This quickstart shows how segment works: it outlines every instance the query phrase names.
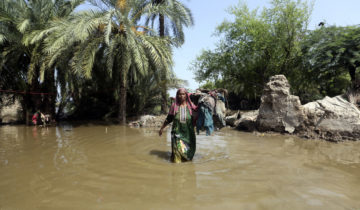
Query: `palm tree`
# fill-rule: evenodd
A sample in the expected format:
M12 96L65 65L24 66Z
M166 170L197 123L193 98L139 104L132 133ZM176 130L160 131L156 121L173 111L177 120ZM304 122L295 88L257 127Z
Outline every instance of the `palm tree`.
M152 15L152 12L157 9L152 5L146 5L144 0L101 0L101 2L92 1L93 5L97 6L98 10L83 11L72 15L68 18L64 20L54 20L49 28L41 32L41 34L47 34L53 32L46 39L46 45L45 49L50 66L68 50L73 48L73 54L71 60L71 69L76 73L86 79L91 78L96 54L101 48L105 47L103 55L106 60L106 68L114 83L115 95L118 99L118 105L119 107L118 118L121 124L126 122L126 98L128 86L128 74L131 72L137 72L140 74L145 74L151 66L169 71L172 61L171 56L170 39L155 36L155 31L150 28L140 24L140 20Z
M158 17L158 21L159 33L160 37L169 36L173 38L173 44L177 47L181 46L185 40L183 29L184 25L186 27L193 25L193 18L190 9L188 8L178 0L149 0L147 4L153 4L159 7L158 13L156 13L148 17L146 21L147 25L151 24L153 27ZM162 112L165 113L167 112L167 98L168 82L170 73L165 70L166 69L161 69L162 73L161 81L162 99Z
M4 47L0 58L3 64L1 71L13 71L20 68L15 67L13 62L18 62L22 68L21 70L24 74L22 79L28 82L26 89L28 91L38 91L44 89L54 94L44 97L45 109L53 114L55 111L55 100L56 94L54 71L54 66L46 66L45 58L42 52L43 41L47 34L43 34L39 38L38 33L46 28L49 22L55 19L63 18L69 15L83 0L56 0L52 1L46 0L4 0L0 2L0 44ZM33 95L25 94L25 108L26 112L31 112L35 109L39 109L42 100L39 95ZM28 119L27 114L24 115Z
M162 105L162 92L160 80L163 72L152 69L144 75L139 75L133 74L129 75L129 84L132 88L129 91L128 95L133 103L131 105L128 110L137 116L145 114L158 114L162 111L159 109L159 105ZM178 88L182 86L187 85L187 81L176 78L174 72L170 72L169 76L168 85L171 88Z

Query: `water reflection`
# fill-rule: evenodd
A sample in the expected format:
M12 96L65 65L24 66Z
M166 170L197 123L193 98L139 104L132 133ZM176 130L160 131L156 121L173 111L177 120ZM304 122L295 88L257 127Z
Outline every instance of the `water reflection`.
M72 167L76 172L80 168L86 166L88 160L87 155L82 143L77 141L76 135L73 130L72 126L67 125L63 127L55 127L56 137L56 150L54 154L53 160L54 166L58 171L63 169L69 171Z
M161 159L163 159L163 160L171 162L171 152L167 151L153 150L151 150L150 153L150 155L154 155Z

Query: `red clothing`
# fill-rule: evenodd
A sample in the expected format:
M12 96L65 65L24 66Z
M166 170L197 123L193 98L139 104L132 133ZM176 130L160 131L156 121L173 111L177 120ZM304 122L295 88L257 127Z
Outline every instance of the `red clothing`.
M32 116L32 120L33 124L35 124L36 126L37 122L39 115L40 114L36 113Z

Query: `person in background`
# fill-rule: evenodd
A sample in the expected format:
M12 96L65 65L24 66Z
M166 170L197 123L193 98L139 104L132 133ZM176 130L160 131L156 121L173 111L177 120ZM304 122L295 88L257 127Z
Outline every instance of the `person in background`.
M201 95L198 104L198 118L196 126L197 131L198 135L203 127L206 131L206 136L212 135L213 131L214 133L214 128L213 115L215 111L216 99L216 93L215 91L211 91L208 93L201 93Z
M190 99L190 94L183 87L177 90L175 101L172 105L167 116L167 117L159 131L159 136L161 136L165 127L172 122L173 122L171 133L171 141L172 153L171 158L173 162L178 163L192 160L195 153L196 147L196 139L194 127L195 121L196 120L194 115L197 108Z
M51 119L50 115L46 114L46 115L39 111L37 111L37 113L36 111L32 117L32 121L34 125L42 125L44 126L51 123Z
M41 117L42 113L39 111L38 111L34 113L32 117L32 122L34 125L38 125L41 124Z

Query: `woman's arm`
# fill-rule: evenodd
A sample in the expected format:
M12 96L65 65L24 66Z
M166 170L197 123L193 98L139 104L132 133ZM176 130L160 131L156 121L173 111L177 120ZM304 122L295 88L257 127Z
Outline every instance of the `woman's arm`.
M159 131L159 136L161 136L164 128L173 121L174 117L174 115L168 115Z

